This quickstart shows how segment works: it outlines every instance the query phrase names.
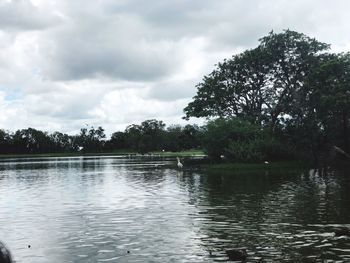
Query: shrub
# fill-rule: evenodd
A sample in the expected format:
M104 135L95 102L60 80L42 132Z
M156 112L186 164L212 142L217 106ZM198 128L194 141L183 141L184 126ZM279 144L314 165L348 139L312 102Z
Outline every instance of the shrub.
M295 152L293 148L270 136L270 134L262 129L259 126L238 118L234 118L232 119L217 119L209 122L205 127L203 137L203 145L204 149L211 159L220 160L222 155L224 155L226 159L233 161L248 162L260 162L266 160L272 161L279 160L285 160L294 158Z

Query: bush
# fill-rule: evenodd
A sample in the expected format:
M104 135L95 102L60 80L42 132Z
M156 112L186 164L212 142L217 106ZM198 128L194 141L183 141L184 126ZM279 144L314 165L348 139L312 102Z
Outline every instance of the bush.
M270 136L269 133L260 128L260 126L238 118L231 119L218 119L208 122L204 130L203 139L203 146L205 151L211 159L220 160L222 155L227 159L232 161L249 162L260 162L266 160L272 161L293 159L295 151L293 148Z
M226 155L228 159L236 161L249 162L261 162L266 160L273 161L279 161L283 160L294 159L295 155L295 150L291 147L287 145L282 143L276 139L272 138L265 134L260 135L262 136L250 140L242 141L230 141L226 149Z
M219 160L221 155L227 155L227 149L229 142L234 141L242 141L242 142L254 139L261 133L260 127L243 120L236 118L231 119L218 119L208 122L204 129L203 136L203 146L206 152L210 158L215 160Z
M244 141L232 141L234 140L229 141L227 148L225 150L225 156L230 160L246 162L257 162L266 159L265 154L263 151L263 142L264 141L259 138L255 138L257 139L252 139Z

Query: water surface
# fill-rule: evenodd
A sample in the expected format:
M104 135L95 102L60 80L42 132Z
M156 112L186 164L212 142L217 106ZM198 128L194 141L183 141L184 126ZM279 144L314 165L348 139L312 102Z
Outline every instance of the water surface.
M67 262L213 262L227 261L224 250L235 247L246 247L248 254L248 262L350 262L350 239L345 237L334 237L333 230L337 227L350 227L350 175L345 172L335 172L326 177L321 177L311 171L280 171L273 174L263 171L252 174L211 173L187 167L182 171L177 170L175 159L109 157L46 158L36 159L4 159L0 161L0 240L4 241L11 250L15 261L20 263Z

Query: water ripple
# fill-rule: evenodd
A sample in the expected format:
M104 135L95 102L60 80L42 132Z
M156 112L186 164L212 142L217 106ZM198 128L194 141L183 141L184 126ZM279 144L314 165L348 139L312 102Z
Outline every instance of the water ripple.
M334 230L341 227L350 227L350 196L348 192L350 180L347 174L335 173L325 179L311 172L268 175L263 171L259 174L208 174L204 171L194 170L177 171L175 160L158 158L124 158L119 156L111 157L25 159L0 161L0 237L10 248L16 261L26 263L57 262L219 262L228 260L224 250L236 247L246 247L249 262L350 262L350 243L348 237L335 237Z

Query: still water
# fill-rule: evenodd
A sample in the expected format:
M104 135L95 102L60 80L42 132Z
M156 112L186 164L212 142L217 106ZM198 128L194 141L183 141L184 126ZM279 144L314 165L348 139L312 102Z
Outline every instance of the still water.
M336 172L324 178L308 171L281 171L273 174L263 171L253 174L211 173L188 167L182 171L177 170L175 159L146 159L116 157L17 159L0 159L0 239L10 248L16 263L97 262L219 262L228 260L224 250L236 247L246 247L248 254L248 262L350 262L350 237L335 237L333 231L335 227L344 226L350 227L350 173Z

